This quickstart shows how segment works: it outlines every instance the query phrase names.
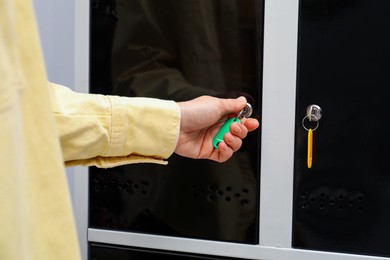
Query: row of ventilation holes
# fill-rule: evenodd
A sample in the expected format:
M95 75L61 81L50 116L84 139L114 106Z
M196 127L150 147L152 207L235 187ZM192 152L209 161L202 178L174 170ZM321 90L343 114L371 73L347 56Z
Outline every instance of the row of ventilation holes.
M94 180L95 183L93 187L96 192L100 192L100 191L109 189L110 190L114 190L119 189L124 190L129 193L133 195L134 190L141 190L142 195L147 195L148 191L149 183L149 181L143 180L139 183L138 183L128 180L122 184L123 183L118 183L117 179L112 179L108 182L102 182L100 179L96 178Z
M213 201L222 196L227 192L228 193L225 197L225 201L229 202L232 201L232 197L236 198L234 199L239 199L241 205L245 205L249 203L248 199L244 198L243 197L241 193L247 194L249 193L249 189L245 187L241 189L241 192L243 193L237 192L231 195L228 195L233 192L233 188L231 186L227 186L223 189L218 189L214 186L210 184L207 188L207 192L204 188L200 188L196 185L193 185L193 197L196 198L206 197L208 201L212 202Z
M128 193L132 194L136 190L141 190L142 195L147 195L148 191L149 181L144 180L139 184L132 181L127 180L124 184L118 184L115 179L111 179L109 183L103 182L103 183L97 178L93 180L95 183L94 188L96 192L100 192L101 190L114 189L118 188L121 189L125 189ZM198 189L197 185L193 185L193 191L194 189L193 197L195 198L207 195L207 200L212 201L216 199L215 193L219 197L225 194L223 190L217 190L213 185L209 185L208 188L209 192L208 193L202 188L199 192L195 191ZM249 203L249 201L241 196L241 193L237 192L233 194L233 198L240 199L240 204L245 205ZM224 190L229 193L234 189L230 186L227 186ZM250 193L248 188L242 188L242 193L246 194ZM229 202L233 199L229 195L225 197L225 201Z
M342 202L346 202L348 199L348 197L341 194L337 196L334 198L332 198L328 195L322 192L319 196L315 197L311 197L309 201L311 205L315 205L321 200L326 200L326 198L329 198L327 204L332 207L336 205L337 201ZM351 199L346 203L339 204L337 208L339 211L343 211L345 209L345 205L352 207L356 205L358 205L356 210L360 213L364 212L363 211L363 207L360 205L363 203L364 197L363 195L357 195L355 199ZM309 205L308 205L306 201L301 202L301 209L305 209L311 206ZM323 210L326 208L326 204L322 202L318 204L319 209ZM309 192L306 192L302 193L301 198L304 200L309 196Z

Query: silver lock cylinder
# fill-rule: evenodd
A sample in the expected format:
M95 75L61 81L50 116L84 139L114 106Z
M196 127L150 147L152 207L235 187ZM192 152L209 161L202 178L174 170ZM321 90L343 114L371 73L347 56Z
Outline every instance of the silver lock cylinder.
M317 105L313 104L308 106L306 111L306 115L309 121L314 122L316 122L320 120L322 116L322 109Z
M237 116L238 119L245 118L247 118L251 116L253 112L253 109L251 105L249 104L251 103L247 103L245 107L241 110Z

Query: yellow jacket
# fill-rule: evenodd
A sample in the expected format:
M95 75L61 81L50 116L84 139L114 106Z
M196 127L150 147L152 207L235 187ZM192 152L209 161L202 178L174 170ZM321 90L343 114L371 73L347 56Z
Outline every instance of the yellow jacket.
M95 165L99 167L110 167L123 164L144 162L165 163L164 159L168 158L175 149L180 121L180 113L176 102L153 99L129 98L76 93L65 87L47 83L46 74L31 3L27 0L0 0L0 177L1 181L0 196L0 259L5 260L40 259L72 260L80 258L76 234L64 168L64 162L68 165Z

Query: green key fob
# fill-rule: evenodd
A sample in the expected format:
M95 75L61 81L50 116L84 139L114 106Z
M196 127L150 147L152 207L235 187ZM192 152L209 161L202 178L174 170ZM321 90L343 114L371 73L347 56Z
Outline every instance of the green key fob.
M230 118L224 123L214 138L212 142L213 146L217 149L220 142L224 141L224 135L228 132L230 132L230 126L233 122L237 122L240 123L240 120L237 118Z

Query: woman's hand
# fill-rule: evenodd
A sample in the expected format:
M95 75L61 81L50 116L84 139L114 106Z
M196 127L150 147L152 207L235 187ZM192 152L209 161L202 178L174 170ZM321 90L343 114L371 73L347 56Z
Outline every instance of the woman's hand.
M232 123L230 127L230 132L226 133L224 137L224 142L220 142L217 149L213 148L212 141L222 125L229 117L233 117L245 107L247 101L243 96L236 99L224 99L207 96L203 96L186 102L178 102L181 112L181 124L179 137L175 152L177 154L185 157L197 159L208 159L220 162L228 160L242 145L242 139L246 137L249 132L258 128L259 124L258 120L253 118L246 118L240 119L241 123Z

